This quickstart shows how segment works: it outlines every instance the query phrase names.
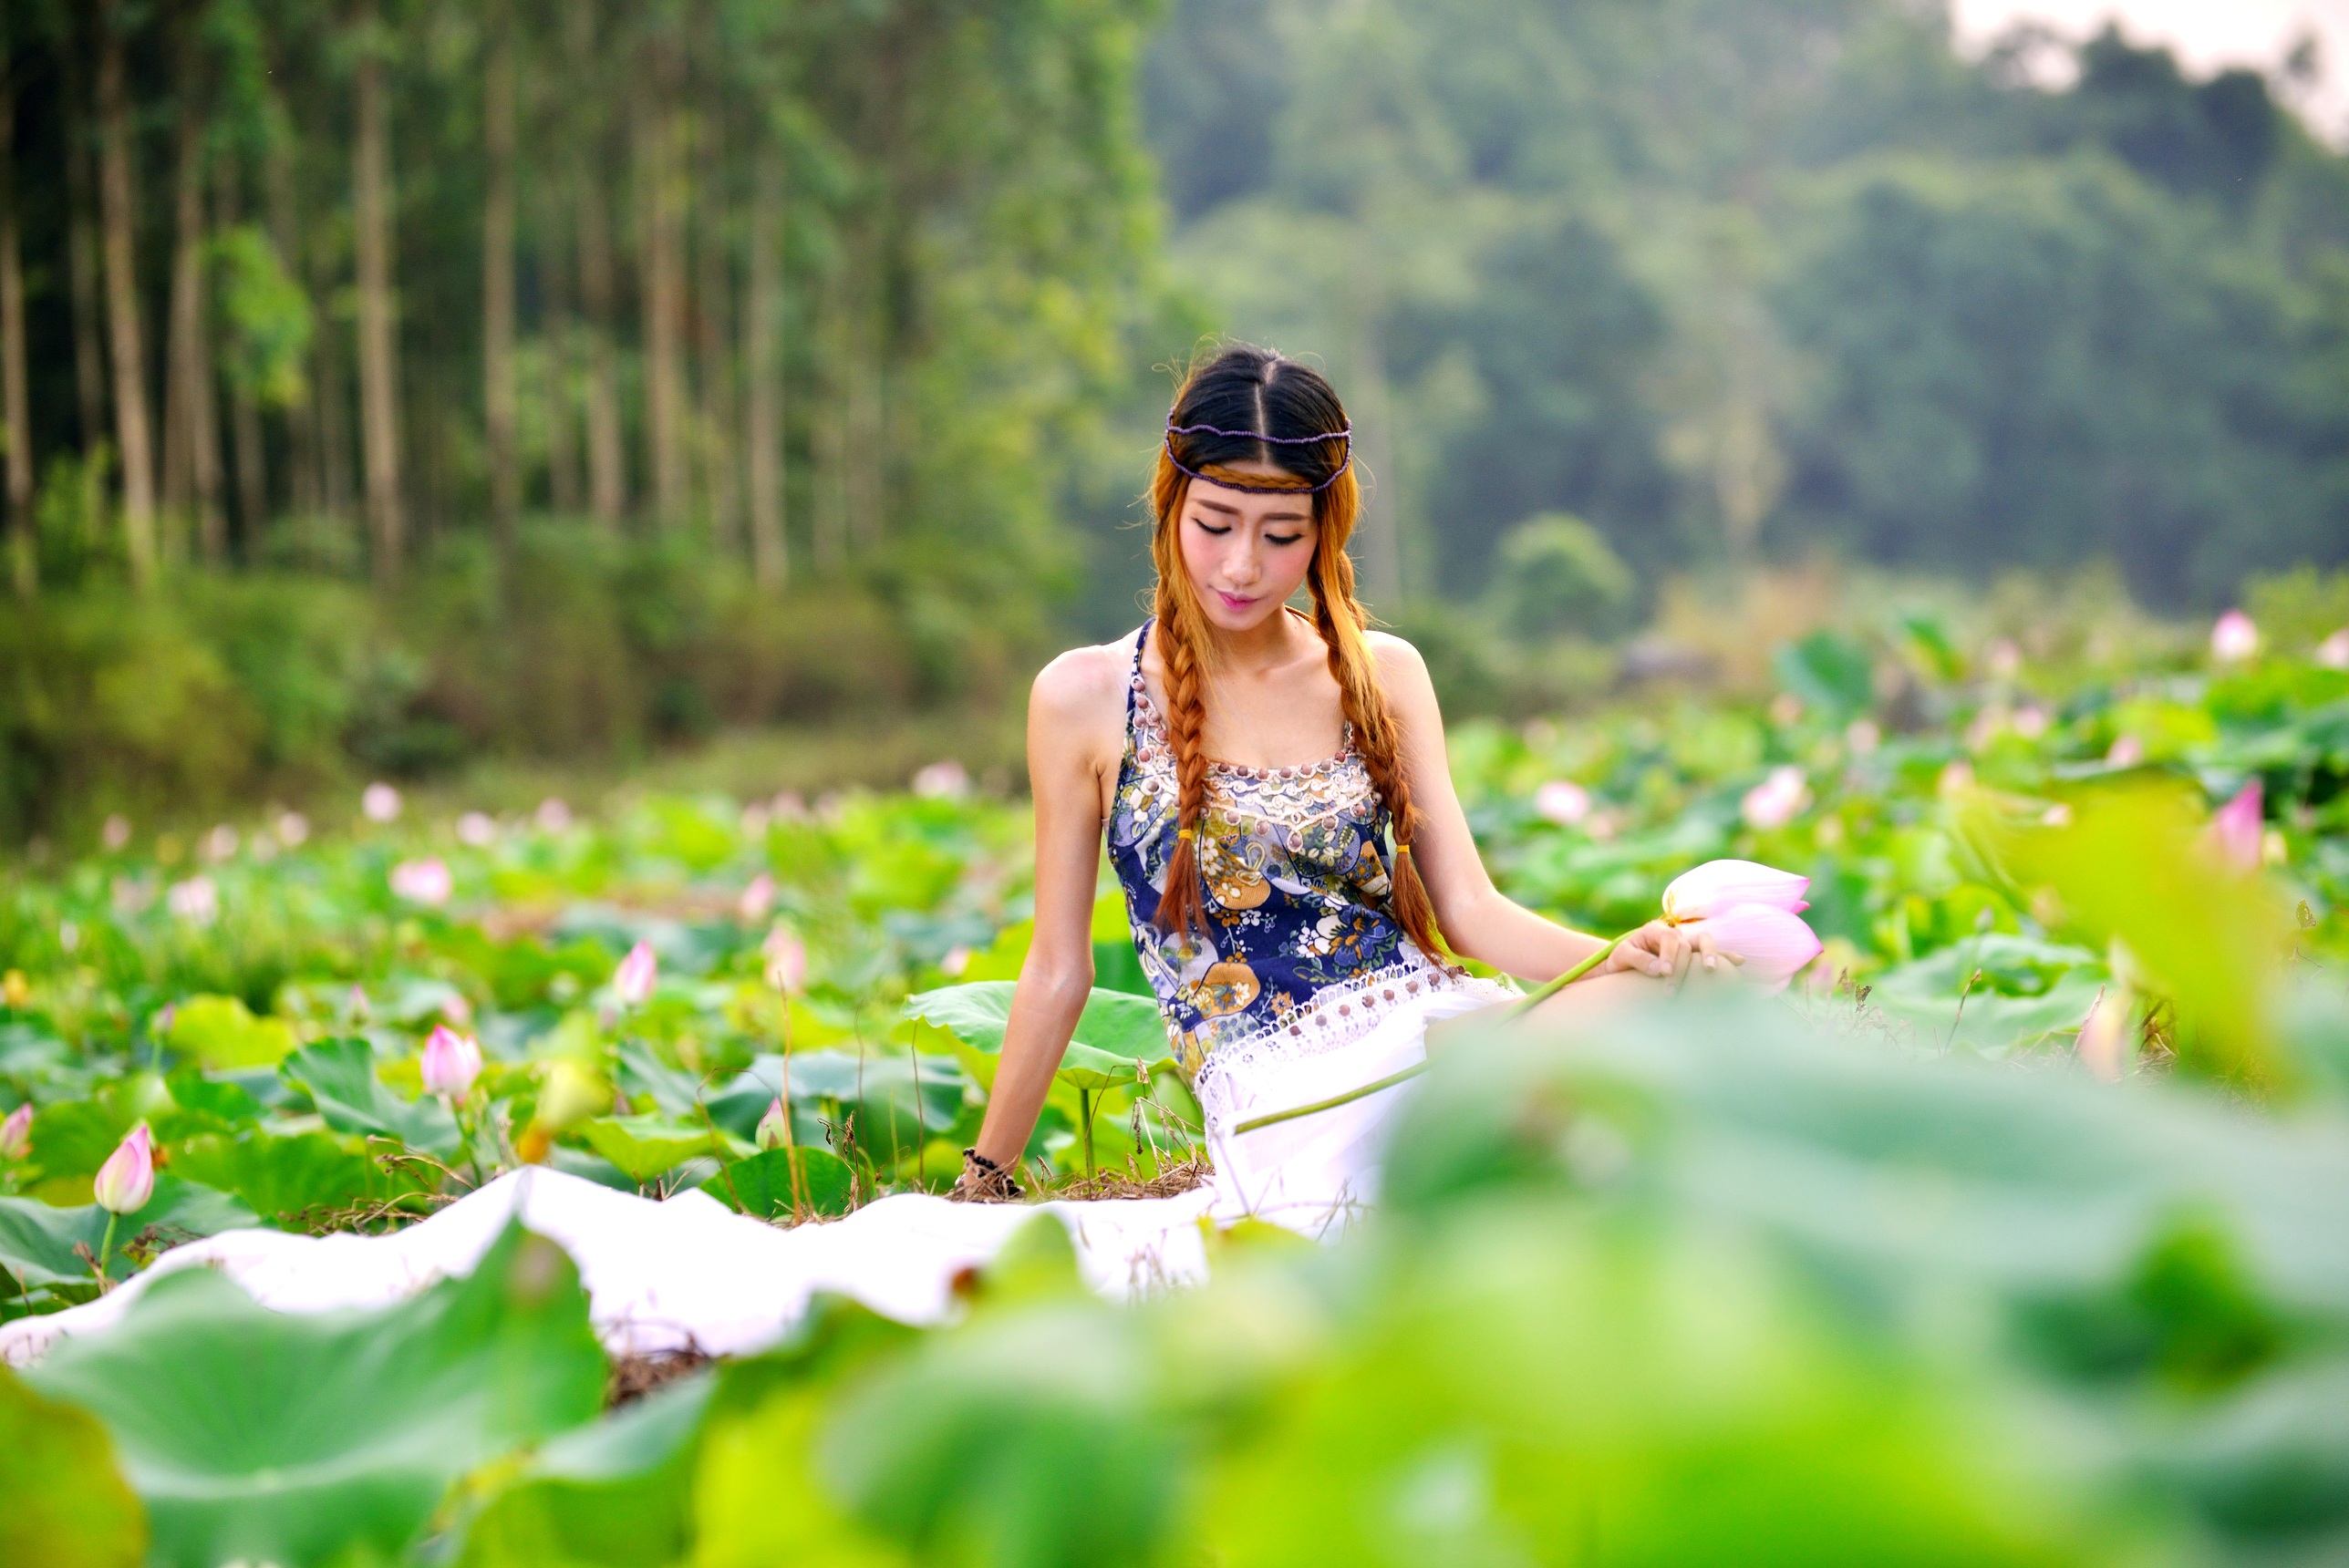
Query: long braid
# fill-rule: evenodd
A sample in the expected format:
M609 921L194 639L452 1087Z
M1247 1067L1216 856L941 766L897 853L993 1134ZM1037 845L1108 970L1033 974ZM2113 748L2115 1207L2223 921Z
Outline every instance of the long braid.
M1157 645L1164 670L1167 698L1166 727L1178 779L1178 839L1165 866L1164 887L1154 920L1163 931L1189 933L1205 931L1206 920L1197 844L1205 802L1208 764L1204 737L1207 655L1212 652L1190 594L1170 585L1178 582L1189 587L1178 559L1172 573L1162 571L1155 600Z
M1318 629L1325 643L1330 669L1340 690L1343 712L1353 731L1355 746L1392 820L1395 851L1390 871L1391 907L1395 919L1427 956L1440 960L1442 954L1433 906L1411 852L1421 822L1399 754L1399 733L1377 678L1375 663L1362 632L1370 617L1353 595L1353 569L1341 543L1327 530L1318 542L1309 582Z

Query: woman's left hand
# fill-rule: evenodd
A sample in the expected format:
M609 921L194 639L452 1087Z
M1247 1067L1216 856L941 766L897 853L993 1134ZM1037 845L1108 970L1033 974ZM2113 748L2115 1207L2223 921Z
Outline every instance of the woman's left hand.
M1622 972L1678 983L1694 969L1718 972L1723 966L1742 965L1742 956L1718 949L1712 935L1700 928L1684 929L1660 919L1650 923L1625 935L1597 974Z

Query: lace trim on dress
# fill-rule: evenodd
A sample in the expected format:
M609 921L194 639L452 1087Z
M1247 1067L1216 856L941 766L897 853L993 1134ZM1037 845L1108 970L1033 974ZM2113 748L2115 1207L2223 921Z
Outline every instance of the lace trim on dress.
M1465 988L1491 988L1496 1000L1512 994L1493 983L1414 957L1319 988L1302 1004L1290 1004L1262 1029L1233 1040L1218 1043L1195 1075L1192 1086L1212 1132L1218 1134L1247 1114L1262 1109L1247 1103L1231 1078L1237 1073L1244 1082L1269 1069L1348 1046L1368 1036L1395 1011L1431 995Z

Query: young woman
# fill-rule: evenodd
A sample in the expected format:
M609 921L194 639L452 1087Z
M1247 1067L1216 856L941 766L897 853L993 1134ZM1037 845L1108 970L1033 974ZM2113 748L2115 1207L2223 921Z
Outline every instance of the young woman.
M1568 970L1600 944L1510 903L1487 877L1449 779L1439 707L1424 666L1409 643L1369 629L1346 549L1361 500L1347 413L1326 379L1309 367L1257 347L1234 345L1192 370L1174 403L1153 483L1155 614L1133 636L1061 655L1035 681L1028 724L1037 862L1035 939L1017 986L993 1098L957 1192L969 1199L1016 1196L1018 1163L1093 981L1090 923L1104 832L1143 963L1205 1113L1219 1186L1247 1207L1325 1207L1368 1196L1391 1090L1240 1136L1237 1123L1371 1083L1420 1058L1430 1023L1505 1002L1511 993L1450 963L1444 948L1509 975L1542 981ZM1714 954L1659 921L1622 943L1603 965L1544 1005L1560 1012L1601 1006Z

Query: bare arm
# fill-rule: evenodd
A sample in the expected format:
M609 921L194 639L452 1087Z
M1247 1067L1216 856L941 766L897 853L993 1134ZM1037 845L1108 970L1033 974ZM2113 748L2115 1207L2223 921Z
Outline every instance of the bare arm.
M1049 665L1033 684L1029 713L1028 752L1035 816L1035 933L1015 989L1000 1061L976 1149L1006 1170L1016 1168L1087 1000L1095 976L1090 933L1102 832L1103 769L1113 769L1121 753L1125 671L1116 653L1098 648L1075 650Z
M1423 663L1411 645L1391 635L1372 634L1382 690L1399 726L1402 760L1422 822L1411 851L1434 909L1442 937L1455 952L1519 978L1546 982L1573 967L1602 945L1602 939L1571 930L1517 905L1495 888L1477 850L1450 776L1440 707ZM1678 937L1661 926L1643 929L1639 941L1626 941L1597 973L1668 974L1685 962Z

